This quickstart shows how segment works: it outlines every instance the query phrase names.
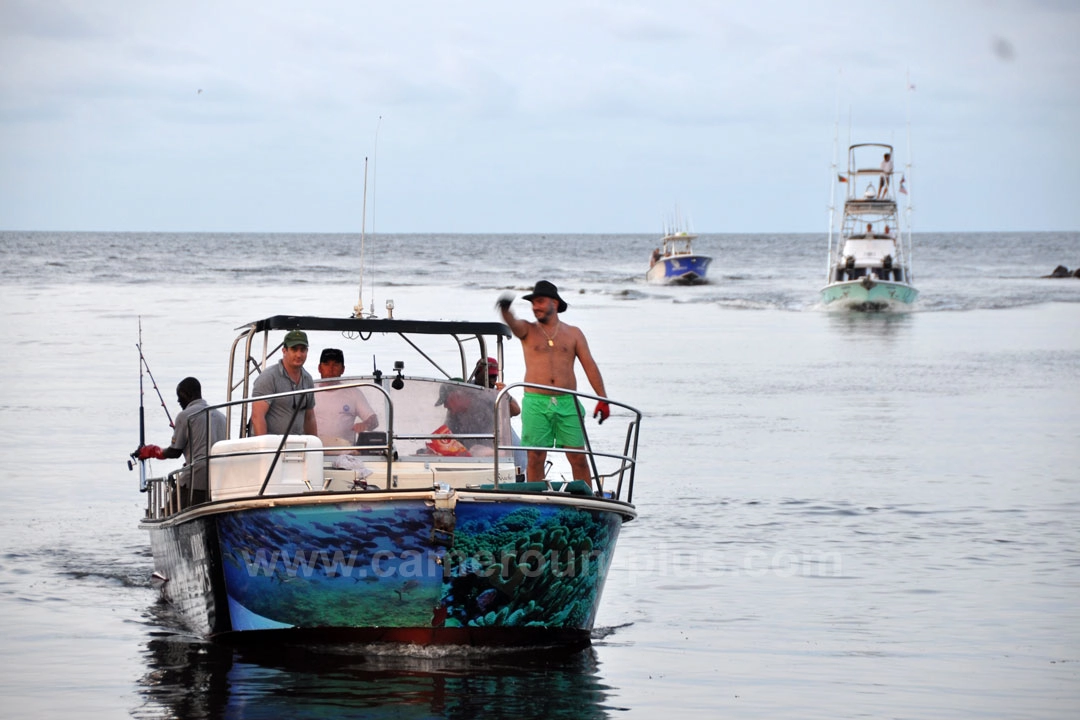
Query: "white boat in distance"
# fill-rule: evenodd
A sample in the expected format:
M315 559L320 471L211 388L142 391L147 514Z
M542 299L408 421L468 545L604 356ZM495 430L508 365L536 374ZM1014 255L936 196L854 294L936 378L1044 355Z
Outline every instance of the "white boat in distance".
M897 184L893 170L893 147L887 144L865 143L849 146L847 170L838 174L836 180L847 188L841 216L839 237L833 243L836 211L830 217L827 278L820 295L824 305L859 310L884 310L913 303L919 293L912 283L910 260L911 239L909 226L905 240L897 205L896 192L906 193L903 176Z
M650 266L646 274L646 281L651 284L702 284L708 282L706 273L713 258L693 253L692 243L698 236L680 228L677 220L675 226L665 229L665 234L661 241L661 246L655 249L650 260Z

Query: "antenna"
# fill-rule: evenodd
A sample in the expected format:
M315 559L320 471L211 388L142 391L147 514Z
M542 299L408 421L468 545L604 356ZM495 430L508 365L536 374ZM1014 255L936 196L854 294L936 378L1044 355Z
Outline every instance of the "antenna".
M354 308L353 318L359 318L363 317L363 287L364 265L366 217L367 183L367 172L368 158L365 156L364 167L364 178L362 212L361 242L360 257L360 273L358 303Z
M363 289L365 266L366 224L367 187L368 175L368 157L365 155L361 234L360 267L360 275L358 301L354 307L353 318L360 318L366 317L363 310ZM377 149L379 129L381 125L381 114L378 118L375 138L375 142L372 190L373 210L373 235L374 233L374 210L375 180L374 176L377 171ZM370 306L367 317L374 318L374 285L372 272L370 276L372 278L371 285Z
M372 193L373 215L372 230L375 235L375 202L377 190L377 154L378 140L382 117L378 117L375 139L373 158ZM374 269L372 268L370 276L371 280L371 290L369 312L372 317L374 316Z

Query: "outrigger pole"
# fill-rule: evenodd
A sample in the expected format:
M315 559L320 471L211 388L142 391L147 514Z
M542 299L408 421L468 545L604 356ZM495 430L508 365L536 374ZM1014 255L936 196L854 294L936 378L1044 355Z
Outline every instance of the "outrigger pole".
M833 235L835 220L835 195L839 178L838 157L838 136L840 100L840 84L838 79L836 97L836 117L834 123L834 131L832 161L830 168L830 197L828 207L828 248L826 274L826 284L832 281L833 254ZM838 245L841 240L837 239Z
M911 200L910 189L906 187L906 176L912 174L911 123L911 94L916 89L910 80L910 70L906 75L906 136L907 146L906 150L907 160L905 170L901 180L901 188L905 196L905 214L904 230L906 234L907 246L904 253L907 268L904 269L906 282L910 284L914 282L912 270L913 265L912 252L912 213L913 209Z

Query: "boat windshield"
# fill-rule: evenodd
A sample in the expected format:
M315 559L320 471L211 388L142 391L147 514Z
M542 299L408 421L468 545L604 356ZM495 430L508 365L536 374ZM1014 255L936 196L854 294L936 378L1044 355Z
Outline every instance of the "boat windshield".
M335 409L340 404L335 396L352 390L361 392L366 403L377 418L376 432L385 432L390 426L390 407L392 403L392 428L395 449L400 456L490 457L494 455L493 448L496 390L468 383L404 377L399 389L389 379L383 379L382 387L388 394L389 400L375 387L358 387L348 390L317 393L316 404L325 402ZM500 409L499 445L509 445L511 435L507 400ZM344 385L365 381L362 377L334 379ZM323 437L324 445L351 444L335 442L332 438ZM510 451L504 450L500 457L510 457ZM325 430L320 426L320 436Z

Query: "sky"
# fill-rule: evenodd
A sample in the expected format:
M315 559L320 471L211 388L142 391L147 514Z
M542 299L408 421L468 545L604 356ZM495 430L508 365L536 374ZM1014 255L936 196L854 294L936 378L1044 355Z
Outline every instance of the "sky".
M283 0L0 0L0 230L391 233L659 233L677 212L703 233L825 232L835 161L852 142L890 142L911 194L914 231L1080 231L1080 3L1073 0L913 0L881 2L687 0L463 1Z

